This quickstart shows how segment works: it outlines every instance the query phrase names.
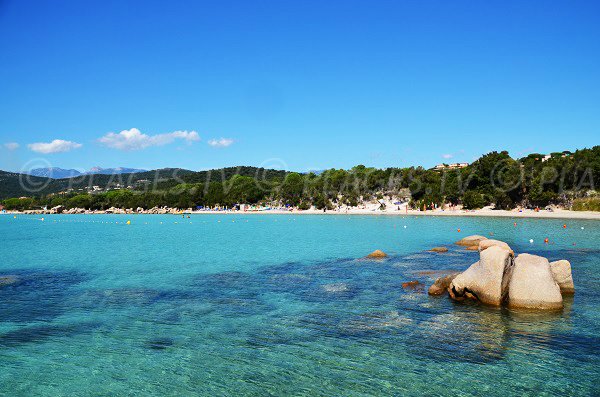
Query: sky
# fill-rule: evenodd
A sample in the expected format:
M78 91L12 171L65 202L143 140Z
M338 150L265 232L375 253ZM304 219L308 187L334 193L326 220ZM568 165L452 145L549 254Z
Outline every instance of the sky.
M530 153L569 150L600 145L600 1L351 1L146 1L36 1L0 0L0 169L14 171L51 166L84 170L95 166L149 168L178 167L195 170L244 165L301 171L351 167L358 164L377 167L431 166L443 162L469 162L492 150L507 150L514 158Z

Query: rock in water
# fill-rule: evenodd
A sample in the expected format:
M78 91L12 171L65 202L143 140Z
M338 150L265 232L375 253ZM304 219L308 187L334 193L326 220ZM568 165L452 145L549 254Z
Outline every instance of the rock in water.
M377 250L367 255L367 258L375 259L379 259L386 258L387 256L387 254L380 250Z
M430 250L430 251L440 253L448 252L448 248L444 247L435 247Z
M348 292L350 289L348 284L344 283L331 283L333 284L328 284L322 285L323 290L326 292L335 293L344 292Z
M419 291L424 289L424 286L419 281L415 280L413 281L411 281L402 283L402 288L406 290L417 290Z
M453 273L442 277L439 277L429 289L428 292L429 295L440 295L444 294L454 279L459 273Z
M480 260L472 265L464 272L456 276L452 282L449 289L450 295L453 299L460 300L464 299L465 297L474 298L485 304L500 306L507 294L508 290L508 282L510 278L513 266L513 261L508 251L500 247L493 246L480 253Z
M511 253L514 257L514 252L507 243L504 242L499 240L489 239L484 239L486 240L481 240L478 245L478 249L480 252L485 250L490 247L495 246L505 249Z
M569 261L565 260L558 260L560 261L551 262L550 265L553 276L554 279L559 286L560 290L562 294L574 294L575 291L573 277L572 279L571 265Z
M478 245L472 245L474 246L469 246L465 247L466 250L471 251L478 251Z
M455 244L463 246L478 246L480 241L488 239L486 237L478 235L472 235L464 238L456 242Z
M18 282L18 278L14 276L9 275L7 276L0 276L0 287L6 286L10 285L15 284Z
M555 310L562 309L563 305L562 297L559 286L554 279L549 261L545 258L539 256L528 254L520 254L514 261L514 267L512 277L510 281L508 307L513 308L540 309ZM491 248L483 252L488 252Z

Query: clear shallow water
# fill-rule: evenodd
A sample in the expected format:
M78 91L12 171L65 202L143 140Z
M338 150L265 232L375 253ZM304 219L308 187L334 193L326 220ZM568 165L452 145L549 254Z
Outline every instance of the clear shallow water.
M0 276L13 276L0 282L0 395L489 395L599 395L600 372L600 221L520 219L516 228L508 218L449 218L372 216L196 215L190 219L173 216L82 215L37 217L0 215L1 254ZM427 286L444 270L463 270L479 257L451 244L462 236L493 233L518 251L571 260L577 292L561 314L527 314L452 302L445 298L434 298L421 291L404 291L401 283L418 279ZM391 255L385 261L367 261L359 259L377 248ZM426 249L445 244L452 250L447 254L426 253ZM547 236L552 244L542 244Z

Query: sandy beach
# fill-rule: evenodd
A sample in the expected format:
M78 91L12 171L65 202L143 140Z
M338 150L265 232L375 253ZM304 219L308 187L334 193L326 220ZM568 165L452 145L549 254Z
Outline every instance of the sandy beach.
M302 211L298 210L289 211L283 210L255 211L199 211L191 212L191 214L227 214L231 215L238 214L258 215L279 214L310 215L364 215L387 216L446 216L469 217L499 217L522 218L574 219L585 219L600 220L600 212L583 211L557 210L552 212L543 210L538 211L530 210L514 211L485 209L475 210L430 210L426 211L410 210L374 210L353 208L346 210L329 210L325 212L321 210L306 210Z
M555 208L551 211L543 209L536 211L531 209L495 210L489 207L475 210L451 209L440 209L421 211L407 208L405 204L400 206L388 205L382 210L375 204L368 204L361 207L344 207L325 211L312 208L307 210L279 208L240 210L200 210L165 208L158 213L148 210L141 212L131 210L113 209L109 211L91 211L77 208L75 212L66 212L62 214L127 214L131 215L142 214L169 214L177 216L186 215L218 214L223 215L273 215L277 214L298 215L326 215L330 216L345 215L400 216L426 216L471 217L493 217L526 218L569 219L581 219L600 220L600 212L588 211L577 211ZM5 211L4 215L39 215L48 214L48 211L38 210L30 211Z

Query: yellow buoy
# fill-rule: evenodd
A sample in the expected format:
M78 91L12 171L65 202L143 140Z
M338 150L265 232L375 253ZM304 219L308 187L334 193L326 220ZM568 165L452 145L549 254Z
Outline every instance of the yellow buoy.
M126 225L130 225L131 223L131 222L129 219L126 223L128 224Z

